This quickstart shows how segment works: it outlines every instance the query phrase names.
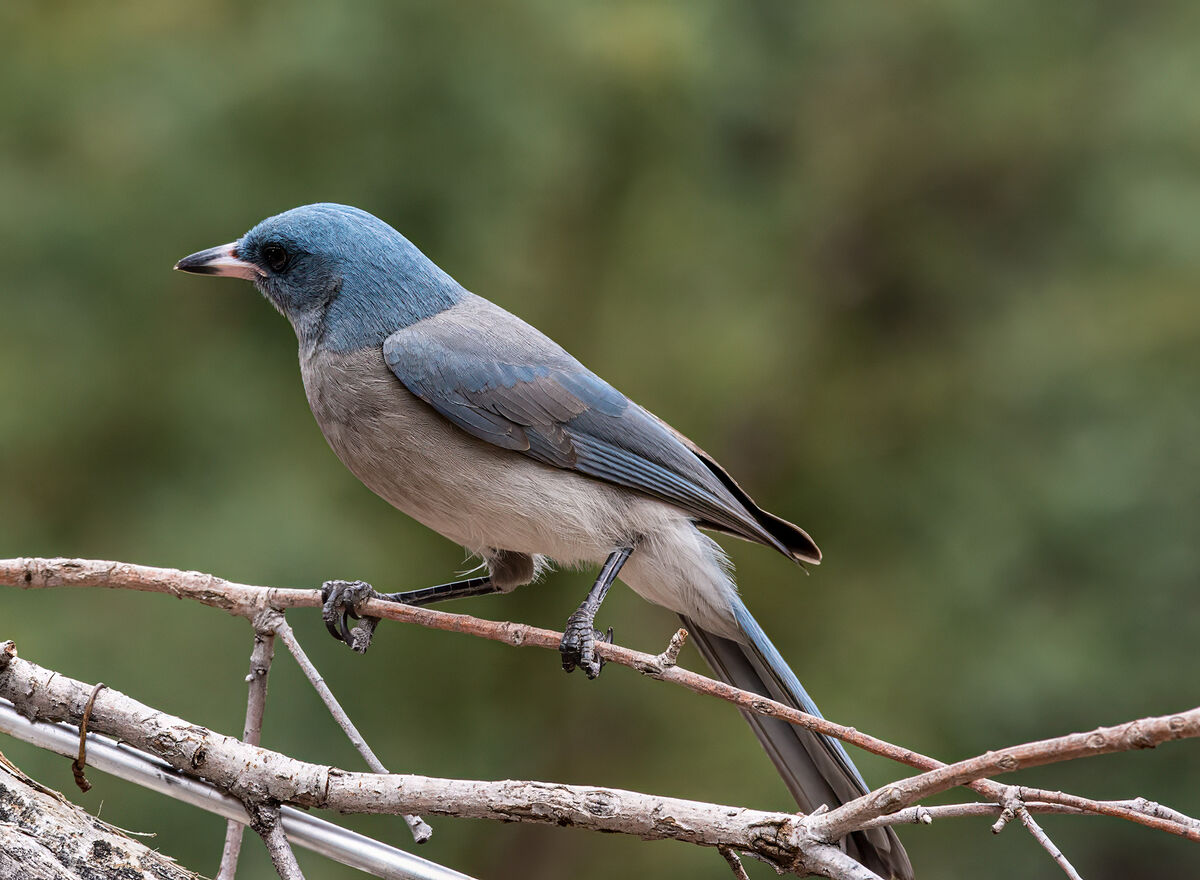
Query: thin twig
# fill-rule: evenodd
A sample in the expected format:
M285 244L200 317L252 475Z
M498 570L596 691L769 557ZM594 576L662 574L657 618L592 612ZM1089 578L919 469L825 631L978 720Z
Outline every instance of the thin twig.
M1037 801L1071 807L1083 812L1129 820L1153 829L1184 837L1195 842L1200 842L1200 820L1141 797L1125 800L1099 801L1061 792L1020 786L1021 798L1027 803ZM1003 788L1002 784L986 780L980 780L970 786L986 795L991 791L984 791L982 786Z
M260 836L266 846L278 874L281 880L304 880L304 876L284 832L278 806L248 805L251 818L251 826Z
M1037 741L994 751L895 782L846 803L811 821L832 839L839 839L846 833L859 827L863 821L889 813L947 789L986 777L1030 767L1072 760L1078 758L1153 747L1172 740L1200 736L1200 706L1180 713L1140 719L1105 728Z
M718 846L718 851L724 858L732 871L736 880L749 880L748 875L736 851L726 846Z
M1082 880L1078 872L1044 830L1033 818L1027 805L1021 800L1020 791L1017 786L1009 786L1006 790L1001 804L1002 808L1000 816L992 827L993 833L1000 833L1013 818L1017 818L1039 844L1063 870L1071 880Z
M266 613L256 617L254 640L246 681L248 685L247 709L243 737L243 741L251 745L260 744L269 673L274 654L274 634L270 620L264 620ZM227 822L226 836L219 869L215 880L234 880L243 839L244 825L230 818Z
M906 824L932 824L936 819L971 817L994 817L1002 811L1001 805L989 802L971 802L967 803L926 806L922 805L910 807L866 821L856 830L868 830L873 828ZM1072 815L1089 815L1086 811L1058 804L1032 802L1026 805L1030 813L1046 813Z
M351 743L375 773L388 774L388 770L370 747L335 697L322 676L300 645L293 631L284 619L282 614L278 614L274 624L275 632L282 640L314 688L331 715L347 736ZM419 815L403 815L415 841L419 844L427 842L432 836L432 829Z
M1022 804L1017 809L1017 816L1034 838L1049 854L1071 880L1084 880L1057 846L1033 818L1026 806Z

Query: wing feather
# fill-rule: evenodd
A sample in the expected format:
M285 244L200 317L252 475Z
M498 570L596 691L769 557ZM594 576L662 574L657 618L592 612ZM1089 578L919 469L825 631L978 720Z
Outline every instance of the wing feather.
M515 450L544 463L640 491L672 503L705 525L771 546L794 558L794 554L757 519L762 513L744 493L731 491L710 459L698 455L686 438L612 388L537 330L487 301L475 298L473 321L458 320L449 312L396 331L383 344L384 359L392 372L410 391L464 431L501 448ZM479 311L485 310L490 332L479 333ZM496 323L507 325L498 333Z

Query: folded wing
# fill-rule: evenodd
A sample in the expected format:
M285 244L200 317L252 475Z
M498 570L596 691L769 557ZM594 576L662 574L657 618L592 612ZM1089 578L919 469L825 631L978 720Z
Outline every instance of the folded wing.
M797 560L819 561L819 551L803 531L760 510L715 462L677 432L603 381L539 331L490 302L475 297L460 306L392 333L382 345L387 366L410 391L464 431L494 445L519 452L544 463L639 491L672 503L696 519L699 524L770 546Z

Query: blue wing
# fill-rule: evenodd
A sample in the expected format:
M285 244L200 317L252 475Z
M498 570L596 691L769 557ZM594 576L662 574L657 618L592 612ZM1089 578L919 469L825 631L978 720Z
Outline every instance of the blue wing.
M685 438L599 378L538 330L484 299L473 297L440 314L395 332L382 344L386 365L407 388L464 431L497 446L518 452L547 464L641 491L676 505L703 525L769 545L796 559L819 561L819 551L803 531L760 510L718 465Z

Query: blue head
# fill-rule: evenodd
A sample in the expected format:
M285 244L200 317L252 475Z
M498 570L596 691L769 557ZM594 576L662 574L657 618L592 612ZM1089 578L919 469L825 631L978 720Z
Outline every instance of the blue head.
M262 221L235 242L199 252L180 260L174 268L199 274L227 275L251 280L292 324L302 345L319 345L342 351L380 344L389 333L447 309L467 295L464 289L389 225L361 209L325 202L296 208Z

